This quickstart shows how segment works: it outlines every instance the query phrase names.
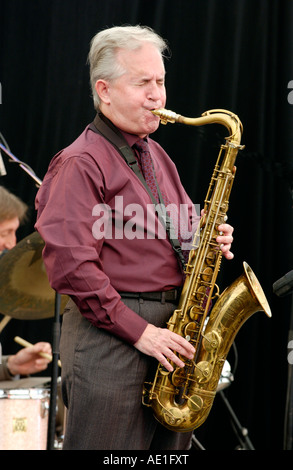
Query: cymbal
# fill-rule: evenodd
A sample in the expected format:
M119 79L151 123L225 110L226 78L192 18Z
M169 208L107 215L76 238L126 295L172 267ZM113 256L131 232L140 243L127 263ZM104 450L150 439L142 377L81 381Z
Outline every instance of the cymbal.
M0 313L17 319L26 320L33 320L53 317L55 312L55 299L56 293L50 286L42 257L42 251L45 243L37 232L33 232L22 240L12 249L0 258ZM69 297L61 295L61 302L60 313L62 313Z

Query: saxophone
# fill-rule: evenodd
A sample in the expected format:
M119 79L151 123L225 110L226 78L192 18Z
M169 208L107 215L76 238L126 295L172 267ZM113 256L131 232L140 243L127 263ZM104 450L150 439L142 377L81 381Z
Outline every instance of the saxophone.
M151 407L155 418L168 429L179 432L191 431L203 424L211 410L224 363L236 335L241 327L250 316L258 311L263 311L271 318L271 311L259 281L247 263L243 263L244 273L220 294L216 279L220 268L222 253L216 241L218 234L217 226L226 221L230 194L235 175L235 162L238 151L243 148L241 144L242 126L238 116L226 110L212 110L205 112L200 118L188 118L164 109L152 111L160 117L161 123L176 122L197 126L213 123L224 125L229 131L229 135L221 147L208 190L204 206L204 213L194 237L185 271L185 279L178 306L167 323L167 328L184 337L194 345L196 351L192 361L180 356L186 367L179 368L171 362L174 369L171 373L159 363L153 382L144 382L142 404ZM215 303L211 310L211 302Z

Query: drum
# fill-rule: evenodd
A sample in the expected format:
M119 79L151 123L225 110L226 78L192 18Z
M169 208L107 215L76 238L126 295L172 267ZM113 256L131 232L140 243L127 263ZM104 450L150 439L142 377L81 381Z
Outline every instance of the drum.
M45 450L47 445L48 420L50 400L50 389L43 384L38 383L39 379L32 383L33 379L24 379L24 381L9 382L9 384L1 382L2 389L0 389L0 450ZM23 387L29 384L29 388Z

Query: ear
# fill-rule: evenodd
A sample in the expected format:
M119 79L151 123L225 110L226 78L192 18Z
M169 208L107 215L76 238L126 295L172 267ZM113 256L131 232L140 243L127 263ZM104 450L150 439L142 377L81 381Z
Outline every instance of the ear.
M103 103L108 104L110 103L109 89L109 85L107 81L101 79L97 81L95 85L95 89L100 99Z

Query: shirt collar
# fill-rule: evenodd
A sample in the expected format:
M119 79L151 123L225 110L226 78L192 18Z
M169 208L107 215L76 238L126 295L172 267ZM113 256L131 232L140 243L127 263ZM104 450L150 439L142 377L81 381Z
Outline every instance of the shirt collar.
M133 147L134 144L138 142L138 141L142 139L137 135L125 132L118 128L117 128L119 131L123 136L130 147ZM106 123L107 121L108 120L113 126L113 123L105 117L101 111L99 111L100 116ZM148 137L147 135L144 139L144 140L148 141Z
M120 130L121 133L127 142L130 147L133 147L134 144L138 142L138 141L142 139L139 136L125 132ZM144 140L148 141L148 136L144 138Z

